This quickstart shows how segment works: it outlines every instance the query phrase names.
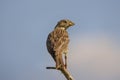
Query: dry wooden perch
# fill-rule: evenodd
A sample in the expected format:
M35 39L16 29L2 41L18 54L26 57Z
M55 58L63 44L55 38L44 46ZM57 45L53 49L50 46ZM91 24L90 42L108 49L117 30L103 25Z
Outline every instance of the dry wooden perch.
M73 80L73 78L69 72L65 67L62 67L58 69L55 68L57 67L46 67L46 69L53 69L60 70L64 76L65 76L67 80Z

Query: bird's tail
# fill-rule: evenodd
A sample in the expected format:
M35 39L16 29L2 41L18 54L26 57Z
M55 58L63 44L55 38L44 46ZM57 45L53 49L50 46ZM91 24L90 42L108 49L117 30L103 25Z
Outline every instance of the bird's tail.
M54 59L56 63L56 68L64 67L64 61L63 63L62 53L58 52L55 52L55 56Z

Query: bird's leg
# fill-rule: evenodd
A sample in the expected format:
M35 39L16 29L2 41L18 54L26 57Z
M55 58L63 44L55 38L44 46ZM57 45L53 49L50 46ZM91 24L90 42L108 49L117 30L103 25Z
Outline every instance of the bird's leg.
M67 70L67 54L65 54L65 67Z

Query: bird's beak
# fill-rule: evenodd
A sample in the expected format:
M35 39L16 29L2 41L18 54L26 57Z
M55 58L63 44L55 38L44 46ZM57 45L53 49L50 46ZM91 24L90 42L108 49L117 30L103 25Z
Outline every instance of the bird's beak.
M76 24L71 21L69 24L71 26L75 25Z

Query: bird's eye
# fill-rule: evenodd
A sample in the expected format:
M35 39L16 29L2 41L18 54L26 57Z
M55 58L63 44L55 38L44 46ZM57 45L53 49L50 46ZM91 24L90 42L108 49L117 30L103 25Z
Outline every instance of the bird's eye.
M62 22L67 23L67 21L65 20Z

